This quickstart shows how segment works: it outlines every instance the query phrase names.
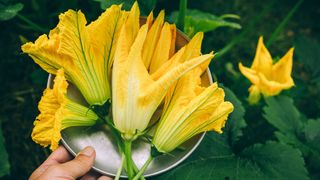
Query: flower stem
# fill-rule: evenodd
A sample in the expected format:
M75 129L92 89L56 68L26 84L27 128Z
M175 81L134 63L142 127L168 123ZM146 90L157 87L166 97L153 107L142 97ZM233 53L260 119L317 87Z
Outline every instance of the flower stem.
M298 9L300 7L304 0L299 0L290 11L284 18L281 22L277 27L275 31L274 31L269 39L270 40L266 43L267 47L271 45L278 36L283 30L285 26L290 20L293 15Z
M122 172L125 159L125 157L124 153L122 153L121 162L121 163L116 175L115 180L119 180L121 175L121 171Z
M180 30L183 31L184 31L185 17L187 6L187 0L180 0L180 3L179 12L177 25Z
M154 158L154 157L150 155L148 159L147 160L138 173L134 176L133 180L138 180L143 174L147 168Z
M126 167L128 178L131 179L133 178L134 174L133 162L132 157L132 141L128 140L125 140L124 143L124 151L126 163Z

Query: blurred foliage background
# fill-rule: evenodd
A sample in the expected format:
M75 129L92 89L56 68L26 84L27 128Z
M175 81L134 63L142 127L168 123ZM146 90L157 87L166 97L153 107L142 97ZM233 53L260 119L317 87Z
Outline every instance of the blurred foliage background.
M250 153L259 152L262 147L274 153L283 153L269 147L278 147L272 142L265 142L271 140L276 140L299 149L303 154L309 178L314 179L320 178L319 169L319 145L307 142L308 138L300 138L305 135L313 140L316 136L320 141L320 126L319 120L312 120L320 117L320 70L319 66L320 58L319 35L320 29L320 3L316 0L276 0L260 1L238 0L189 0L188 8L202 12L187 12L185 20L191 23L200 23L201 17L211 19L221 23L224 19L222 14L233 14L223 22L225 27L216 28L214 24L207 29L203 44L203 52L208 52L213 50L218 53L217 57L210 66L214 78L230 89L232 96L246 112L239 112L233 118L243 119L233 129L242 128L241 135L235 136L237 141L232 142L232 150L236 158L238 153L243 157ZM28 57L21 53L20 46L27 41L33 41L40 35L55 27L58 21L58 15L68 9L80 9L85 12L89 22L97 17L109 4L118 1L100 0L76 0L60 1L38 0L0 0L0 88L0 126L0 150L1 154L0 163L0 176L4 179L26 179L46 158L50 153L50 151L37 145L32 141L30 136L34 120L37 114L37 104L45 87L48 74L41 69ZM282 56L290 47L295 46L294 66L293 75L296 86L291 90L283 93L287 97L279 97L255 106L249 106L246 99L248 95L247 89L251 84L239 74L238 64L240 60L246 65L251 65L259 35L263 35L269 49L276 59ZM179 11L179 1L165 0L145 0L140 5L143 9L142 13L147 14L153 7L156 14L162 9L166 10L167 20L174 20L175 16L174 11ZM286 129L281 129L272 117L272 114L291 114L295 112L292 118L296 118L300 123L303 130L291 135ZM191 35L198 29L184 27L185 32ZM287 111L271 108L278 105L288 107ZM161 176L170 179L176 176L172 174ZM285 148L284 152L295 154L296 153ZM206 148L208 139L201 145ZM267 143L262 146L255 143ZM284 117L283 123L289 117ZM253 145L251 149L244 148ZM179 174L179 169L173 172ZM231 129L230 132L239 132ZM217 149L211 152L216 153ZM229 173L232 180L232 173ZM228 22L232 24L224 24ZM208 163L206 167L210 167Z

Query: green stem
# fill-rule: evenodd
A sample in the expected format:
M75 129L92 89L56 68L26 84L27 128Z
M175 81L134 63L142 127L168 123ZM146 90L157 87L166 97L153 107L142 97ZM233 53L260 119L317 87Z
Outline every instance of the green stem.
M304 0L299 0L301 1L298 1L295 5L285 17L277 27L275 31L274 31L269 39L269 40L266 45L267 45L267 47L271 45L273 42L283 30L285 26L289 21L293 15L298 9Z
M245 37L251 30L256 28L255 26L257 22L259 22L264 15L268 13L273 6L276 1L277 0L272 0L274 1L270 1L270 2L262 12L252 20L245 30L237 36L228 44L223 48L216 53L215 58L215 59L219 59L220 58L224 55L229 51Z
M116 175L115 180L119 180L122 172L125 159L125 156L123 152L121 158L121 163Z
M18 18L26 23L33 28L33 29L43 33L45 33L49 31L45 28L43 28L33 22L24 16L19 14L17 14L16 17L18 17Z
M126 167L128 178L131 179L134 177L134 172L132 156L132 141L125 140L124 143L124 151L126 163Z
M180 29L182 31L184 31L185 17L187 6L187 0L180 0L179 11L177 26L179 30Z
M147 168L154 158L154 157L150 155L146 162L145 163L140 170L135 176L133 179L134 180L138 180L143 174L146 170Z

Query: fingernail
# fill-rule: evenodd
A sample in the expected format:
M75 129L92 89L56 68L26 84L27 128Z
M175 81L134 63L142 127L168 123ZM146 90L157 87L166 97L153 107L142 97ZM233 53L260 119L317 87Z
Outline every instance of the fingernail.
M90 157L93 155L94 151L95 151L93 147L89 146L88 146L85 148L81 151L80 151L79 155L80 154Z

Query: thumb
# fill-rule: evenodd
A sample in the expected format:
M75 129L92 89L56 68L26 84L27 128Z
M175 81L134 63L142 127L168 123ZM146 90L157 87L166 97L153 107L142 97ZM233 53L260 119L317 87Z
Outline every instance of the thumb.
M93 147L88 146L81 151L79 153L72 161L67 162L63 164L61 164L61 168L67 171L65 173L68 175L66 176L72 177L75 179L84 175L89 171L93 165L95 157L96 156L95 151L93 148Z

